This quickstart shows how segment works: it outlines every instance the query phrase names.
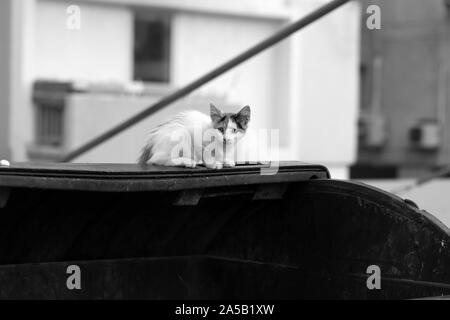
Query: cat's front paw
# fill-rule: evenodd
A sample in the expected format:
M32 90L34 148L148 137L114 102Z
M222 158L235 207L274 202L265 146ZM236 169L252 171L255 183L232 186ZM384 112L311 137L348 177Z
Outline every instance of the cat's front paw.
M187 162L183 165L187 168L195 168L196 166L196 162L194 161L190 162Z
M206 163L206 167L210 169L222 169L223 167L223 163L221 162L215 162L207 164Z
M223 164L224 167L235 167L236 164L235 161L225 161Z

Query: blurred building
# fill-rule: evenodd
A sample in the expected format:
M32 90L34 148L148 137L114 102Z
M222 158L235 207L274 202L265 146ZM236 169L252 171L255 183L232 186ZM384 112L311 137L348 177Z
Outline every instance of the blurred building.
M362 20L361 81L361 114L359 135L358 164L352 168L352 177L411 177L420 176L440 166L450 164L450 103L449 99L450 87L449 77L450 47L449 36L450 28L449 7L450 1L440 0L363 0L363 7L373 4L381 6L381 30L369 30L364 23L368 16L363 11Z
M1 0L0 9L0 157L20 161L34 160L52 161L184 85L326 2L322 0L103 0L58 1L54 0ZM279 158L322 163L330 167L334 177L346 177L350 166L356 159L356 128L359 102L360 16L360 3L351 2L293 36L215 80L191 95L138 124L76 160L80 162L134 162L150 128L176 111L193 108L207 112L210 101L226 109L236 110L246 104L252 106L252 129L279 129Z

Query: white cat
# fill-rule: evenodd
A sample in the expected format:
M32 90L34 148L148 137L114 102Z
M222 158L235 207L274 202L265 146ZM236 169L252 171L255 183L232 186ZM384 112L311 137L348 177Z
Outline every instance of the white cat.
M193 168L197 165L202 164L209 168L216 169L235 166L235 149L237 141L245 135L250 119L250 107L246 106L237 113L224 113L218 109L212 104L210 104L210 116L194 110L182 112L176 115L166 122L158 126L151 131L148 141L142 150L141 156L138 161L142 164L148 163L167 166L181 166Z

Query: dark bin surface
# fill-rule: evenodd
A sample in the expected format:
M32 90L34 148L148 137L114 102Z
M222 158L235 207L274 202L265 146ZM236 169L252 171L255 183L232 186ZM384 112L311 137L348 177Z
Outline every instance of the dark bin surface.
M291 162L281 164L277 175L260 175L260 165L245 165L223 170L164 168L150 166L61 164L49 165L14 164L9 168L0 168L0 195L3 205L0 209L0 298L64 298L219 299L262 298L266 299L345 298L368 299L417 298L450 294L450 239L448 229L431 215L393 195L360 183L331 180L325 167ZM82 290L68 290L66 286L66 268L73 263L82 268ZM382 272L382 290L369 290L366 285L368 265L378 265Z

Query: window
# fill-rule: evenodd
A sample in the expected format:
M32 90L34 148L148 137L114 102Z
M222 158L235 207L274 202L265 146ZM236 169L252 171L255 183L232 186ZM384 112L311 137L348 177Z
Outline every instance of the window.
M72 91L72 84L68 82L61 82L38 80L33 84L33 100L35 107L35 132L36 136L35 140L35 144L41 146L61 147L64 141L64 123L65 103L67 95Z
M144 13L136 13L134 25L134 79L147 82L161 82L165 83L169 82L170 64L170 18L169 14L159 13L148 14Z

